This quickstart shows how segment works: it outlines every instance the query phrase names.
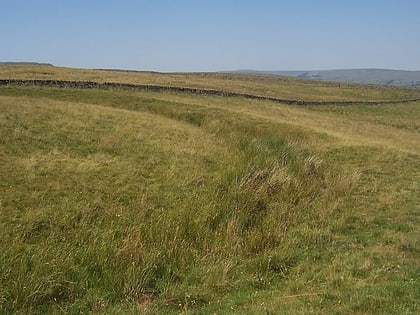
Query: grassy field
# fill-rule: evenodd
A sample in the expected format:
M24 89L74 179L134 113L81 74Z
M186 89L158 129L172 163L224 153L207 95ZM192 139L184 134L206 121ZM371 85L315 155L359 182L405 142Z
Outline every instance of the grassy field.
M0 313L41 314L45 313L152 314L419 314L420 307L420 101L402 104L338 106L292 106L237 97L202 96L168 92L152 92L116 89L92 90L3 86L0 92ZM398 99L419 96L419 89L383 88L356 85L337 85L273 77L214 74L167 74L81 70L35 66L2 66L0 78L53 78L204 87L308 100Z

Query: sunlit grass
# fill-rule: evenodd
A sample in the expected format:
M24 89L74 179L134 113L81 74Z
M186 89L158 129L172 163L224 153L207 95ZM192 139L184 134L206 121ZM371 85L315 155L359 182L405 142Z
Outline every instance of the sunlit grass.
M0 311L6 313L81 313L282 313L297 314L320 313L417 313L420 294L418 283L420 162L418 153L417 104L367 108L363 106L306 108L238 98L209 97L151 92L2 87L0 93Z

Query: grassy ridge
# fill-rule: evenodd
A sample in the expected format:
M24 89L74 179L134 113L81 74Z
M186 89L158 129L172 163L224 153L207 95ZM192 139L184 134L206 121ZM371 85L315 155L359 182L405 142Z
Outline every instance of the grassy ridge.
M418 309L419 200L420 164L417 149L409 146L419 141L417 119L420 109L416 103L382 111L380 107L353 106L344 111L337 107L299 108L241 99L189 96L172 93L0 87L0 94L0 238L0 305L2 312L73 312L250 313L416 313ZM385 137L379 142L373 140L380 134L367 135L362 129L372 132L401 129L408 137L397 145L394 139ZM350 124L349 132L335 128L344 118Z
M199 88L220 90L288 99L297 99L310 101L359 100L386 100L419 98L420 94L420 89L414 88L370 86L353 84L310 81L272 75L256 75L225 73L167 73L126 71L92 70L42 66L4 66L0 67L0 79L44 79L67 80L82 80L98 82L113 82L137 84L145 84L171 86Z

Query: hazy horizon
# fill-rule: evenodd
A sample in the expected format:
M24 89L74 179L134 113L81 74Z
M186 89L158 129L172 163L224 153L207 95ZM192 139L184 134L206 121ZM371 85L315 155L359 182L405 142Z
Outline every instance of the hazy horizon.
M319 1L300 0L296 1L245 1L231 0L197 1L189 0L171 1L160 0L126 1L96 0L88 1L17 0L2 3L0 18L2 45L0 52L0 61L52 63L57 66L84 68L102 68L169 72L178 71L232 71L246 69L260 71L311 71L353 69L381 69L420 71L420 43L417 39L420 26L420 1L401 1L383 0L342 2L329 0Z
M97 68L85 67L76 67L64 65L59 65L48 62L39 62L35 60L22 60L18 61L12 60L5 61L0 59L0 64L32 64L47 65L56 67L71 68L79 69L96 70L113 70L134 71L138 71L163 72L161 73L170 72L248 72L265 72L269 73L276 72L306 72L329 71L337 71L360 70L367 70L392 71L415 72L420 72L420 70L413 70L382 68L345 68L323 69L294 69L290 70L274 69L270 70L250 69L224 69L218 70L202 71L198 70L186 71L181 70L177 71L163 70L154 70L134 69L128 68L106 67Z

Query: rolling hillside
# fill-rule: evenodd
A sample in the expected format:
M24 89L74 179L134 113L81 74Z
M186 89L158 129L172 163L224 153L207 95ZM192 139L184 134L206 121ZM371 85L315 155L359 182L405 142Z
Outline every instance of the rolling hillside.
M160 73L59 68L46 66L13 65L0 67L0 79L53 80L109 82L211 89L287 99L338 102L324 105L292 105L240 96L202 95L172 90L161 91L139 90L120 87L82 89L65 87L8 84L0 87L0 313L85 313L102 314L131 313L158 314L326 314L415 314L420 311L419 258L420 243L420 101L396 102L420 97L420 89L316 82L266 75L203 73ZM392 103L342 105L340 101L388 100Z

